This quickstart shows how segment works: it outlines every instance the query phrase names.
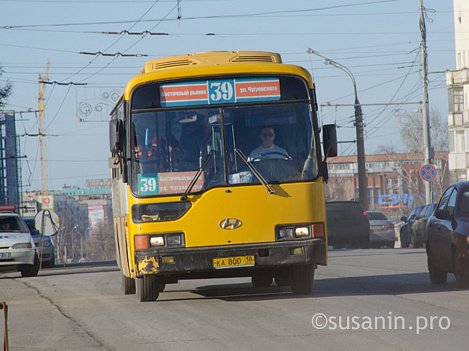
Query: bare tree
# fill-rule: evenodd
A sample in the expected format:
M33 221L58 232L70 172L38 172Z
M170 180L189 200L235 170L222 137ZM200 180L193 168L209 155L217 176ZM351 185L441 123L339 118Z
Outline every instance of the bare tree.
M0 84L0 108L4 107L6 104L6 100L11 93L12 92L12 88L11 84L7 82L4 86L1 86ZM0 66L0 78L2 75L3 71Z
M394 145L391 145L379 144L375 151L378 154L393 154L398 153Z
M98 261L115 260L115 240L114 231L112 223L108 222L102 222L93 229L93 234L87 241L87 251L89 256L88 258L93 261Z
M402 141L408 152L419 153L423 152L422 148L423 146L423 127L421 114L419 111L414 113L406 113L399 117L400 131ZM439 112L432 108L430 115L430 130L431 144L435 151L448 151L448 138L447 123L442 118Z

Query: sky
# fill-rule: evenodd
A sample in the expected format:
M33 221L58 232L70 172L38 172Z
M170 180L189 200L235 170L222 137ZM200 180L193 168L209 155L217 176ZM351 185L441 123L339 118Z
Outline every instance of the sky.
M49 62L49 82L63 83L46 85L47 150L49 189L57 189L65 185L84 187L86 179L109 178L108 115L111 106L130 78L139 73L145 61L171 55L218 50L249 50L280 52L283 62L303 66L313 74L317 91L320 123L337 123L339 141L354 141L353 106L333 106L352 104L354 100L352 81L343 71L324 64L321 58L306 53L311 48L349 68L354 73L365 122L365 153L372 153L384 146L404 151L399 131L399 121L404 114L417 112L422 96L420 65L419 0L293 0L289 1L267 0L180 0L145 0L0 0L0 66L3 70L0 84L11 83L14 90L5 109L17 111L17 132L21 137L23 190L40 190L39 142L37 136L27 136L38 132L36 114L20 111L37 110L38 78L46 72L46 62ZM447 92L445 84L445 70L455 69L453 1L423 0L427 11L427 24L430 108L438 113L443 122L447 121ZM342 143L339 149L340 155L353 155L356 147L354 143Z

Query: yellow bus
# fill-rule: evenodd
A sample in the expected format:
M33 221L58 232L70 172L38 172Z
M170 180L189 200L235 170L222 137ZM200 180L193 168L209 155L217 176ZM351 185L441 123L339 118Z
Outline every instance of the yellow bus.
M124 294L137 294L141 301L155 301L166 284L194 278L251 277L254 287L269 287L275 281L277 285L290 286L295 294L311 294L316 266L327 264L327 240L324 183L327 179L327 158L337 154L336 130L334 125L319 126L314 86L310 74L302 67L282 63L280 54L267 52L208 52L156 59L146 63L141 73L129 81L122 96L111 113L110 136L114 220L117 259L122 275ZM322 150L320 137L322 127Z

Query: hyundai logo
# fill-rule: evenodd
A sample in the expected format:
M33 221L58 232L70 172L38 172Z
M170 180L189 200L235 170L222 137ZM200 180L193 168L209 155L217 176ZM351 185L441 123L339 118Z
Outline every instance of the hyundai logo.
M242 223L241 220L240 220L236 218L224 218L219 224L219 225L222 229L229 230L233 230L238 228L241 227Z

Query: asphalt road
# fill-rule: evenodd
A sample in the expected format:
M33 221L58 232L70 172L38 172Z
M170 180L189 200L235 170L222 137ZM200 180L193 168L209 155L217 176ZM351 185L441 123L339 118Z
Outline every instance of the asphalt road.
M430 286L426 270L426 255L423 249L378 249L374 250L348 250L331 252L329 265L316 270L315 292L311 297L296 297L286 288L255 289L246 278L184 281L174 285L168 285L157 302L140 303L135 296L124 296L120 290L120 272L112 265L79 266L44 270L36 278L20 278L18 274L0 274L0 301L6 301L9 307L10 350L287 350L420 350L467 349L469 344L469 291L457 290L453 276L445 286ZM4 321L0 315L0 326Z

